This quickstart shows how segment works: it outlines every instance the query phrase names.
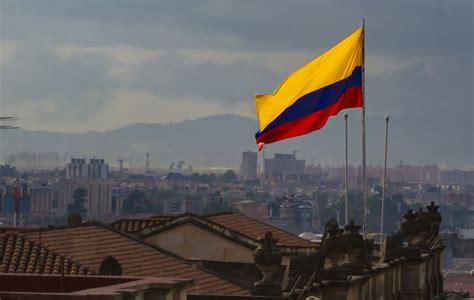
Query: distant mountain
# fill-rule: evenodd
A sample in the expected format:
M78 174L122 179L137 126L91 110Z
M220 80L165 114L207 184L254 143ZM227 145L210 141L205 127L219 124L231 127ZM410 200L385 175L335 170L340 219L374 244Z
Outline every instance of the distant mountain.
M232 114L227 114L168 124L134 124L121 128L104 132L62 133L22 130L6 131L0 132L0 149L2 158L21 151L36 152L44 152L53 151L59 153L65 160L72 156L102 157L115 166L119 157L128 161L131 155L134 167L143 167L145 163L145 153L150 152L153 167L167 167L171 162L182 160L196 167L237 167L241 162L241 151L256 150L254 136L257 126L256 120ZM443 134L443 127L433 122L431 127L413 117L398 118L394 117L390 120L389 160L393 165L403 160L405 164L446 164L453 166L473 165L472 144L463 137L459 137L454 134ZM284 152L301 151L296 155L307 159L308 163L323 164L343 164L344 138L342 115L331 119L323 130L301 137L266 146L266 157L271 157L274 152ZM368 164L381 164L383 157L383 144L384 122L383 117L368 117ZM354 164L360 164L360 113L351 113L349 120L350 131L349 136L350 161Z

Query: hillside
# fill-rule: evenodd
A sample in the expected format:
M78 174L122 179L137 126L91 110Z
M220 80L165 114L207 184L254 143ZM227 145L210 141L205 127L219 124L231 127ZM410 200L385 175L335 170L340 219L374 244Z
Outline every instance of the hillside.
M165 167L174 161L183 160L199 167L219 166L224 167L238 167L242 151L256 149L253 137L257 126L256 120L236 115L227 114L168 124L134 124L121 128L105 132L61 133L23 130L5 131L0 133L0 149L2 158L21 151L38 152L53 151L59 153L62 158L67 159L71 156L103 157L112 164L116 164L117 158L121 157L128 161L132 155L134 167L144 167L145 153L151 153L152 167ZM421 127L414 118L396 118L391 118L389 157L392 165L402 160L410 164L423 164L434 163L458 166L472 164L472 148L455 147L461 143L455 135L442 135L443 128ZM344 138L342 117L338 116L330 120L324 130L302 137L266 146L266 154L268 158L275 152L288 152L299 150L298 156L307 159L308 163L335 164L343 163ZM382 161L384 122L382 117L368 117L368 164L380 164ZM360 160L360 119L358 113L351 113L349 142L351 161L356 165ZM420 130L426 134L419 135Z

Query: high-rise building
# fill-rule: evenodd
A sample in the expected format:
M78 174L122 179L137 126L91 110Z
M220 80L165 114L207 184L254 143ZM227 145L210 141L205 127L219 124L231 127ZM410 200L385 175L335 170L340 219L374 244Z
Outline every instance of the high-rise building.
M29 193L31 201L31 213L50 213L52 210L52 192L51 188L46 186L40 187L32 187L29 189Z
M113 213L112 206L112 187L111 183L102 181L80 180L63 180L55 186L55 191L58 203L57 211L61 213L64 213L68 211L68 204L74 203L73 202L74 191L78 188L82 188L86 190L87 194L85 198L86 201L84 206L87 210L87 214L94 215Z
M273 158L265 159L264 166L264 172L265 176L300 176L304 174L305 166L305 160L301 160L296 158L296 154L283 154L275 153Z
M242 178L245 180L253 180L257 179L257 152L247 151L242 153Z
M91 159L87 164L85 159L71 158L71 162L66 165L66 178L78 178L101 179L108 179L109 165L104 162L104 159Z

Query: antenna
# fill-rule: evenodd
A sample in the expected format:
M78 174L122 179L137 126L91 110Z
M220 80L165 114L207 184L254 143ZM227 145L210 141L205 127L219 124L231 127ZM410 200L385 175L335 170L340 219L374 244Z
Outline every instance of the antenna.
M123 177L123 167L124 159L120 158L118 160L120 167L120 177Z

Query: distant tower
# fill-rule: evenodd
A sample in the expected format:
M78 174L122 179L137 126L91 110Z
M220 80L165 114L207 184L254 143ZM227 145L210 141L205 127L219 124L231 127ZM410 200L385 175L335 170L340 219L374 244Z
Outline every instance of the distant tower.
M401 176L400 180L402 181L404 180L403 175L404 175L403 172L403 162L401 159L400 164L400 178Z
M118 160L120 167L120 177L123 177L123 167L124 159L120 158Z
M257 152L247 151L242 153L241 175L244 180L253 180L257 179L257 159L258 155Z
M149 173L150 171L150 153L146 153L146 173Z
M129 159L129 169L131 172L132 166L132 156L130 156Z

